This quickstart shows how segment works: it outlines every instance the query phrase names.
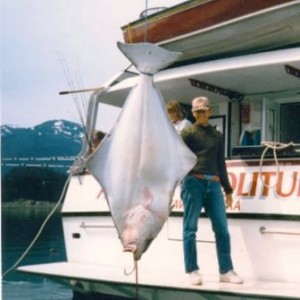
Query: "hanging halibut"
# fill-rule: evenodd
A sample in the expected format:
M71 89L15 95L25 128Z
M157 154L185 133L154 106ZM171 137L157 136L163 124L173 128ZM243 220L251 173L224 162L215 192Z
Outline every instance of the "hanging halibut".
M114 222L125 251L133 252L135 260L139 260L150 244L160 231L164 223L170 214L172 197L176 186L189 170L193 167L196 162L195 156L185 145L169 120L161 94L153 82L153 75L163 68L175 61L181 54L171 52L149 43L131 44L118 43L118 47L124 54L136 67L140 74L137 84L132 90L127 98L120 116L112 131L106 136L98 149L87 161L87 167L99 182L105 192Z

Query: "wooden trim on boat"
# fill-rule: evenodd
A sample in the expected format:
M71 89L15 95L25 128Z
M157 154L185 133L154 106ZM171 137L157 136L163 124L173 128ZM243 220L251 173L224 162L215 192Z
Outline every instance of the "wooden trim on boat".
M216 25L220 23L275 6L295 1L296 0L254 0L250 1L240 0L232 0L228 1L218 0L192 0L162 11L147 17L147 19L140 19L122 27L124 39L126 43L136 43L145 41L145 29L146 31L146 42L156 43L183 35L189 33Z

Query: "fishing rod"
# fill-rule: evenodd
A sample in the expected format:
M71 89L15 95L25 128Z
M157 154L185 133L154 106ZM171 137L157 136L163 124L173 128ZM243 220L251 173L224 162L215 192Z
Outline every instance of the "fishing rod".
M101 91L101 89L108 88L109 88L127 78L121 78L124 73L129 74L130 74L133 76L138 75L138 73L131 71L127 70L133 65L131 64L124 70L118 73L117 74L112 80L109 80L108 84L104 84L104 85L100 87L96 87L83 89L73 90L65 91L61 91L60 90L59 95L63 95L79 93L90 92Z
M83 109L85 111L85 115L84 117L80 106L80 102L78 97L76 93L72 93L73 98L77 111L84 133L84 135L90 148L92 148L92 142L89 137L88 132L87 132L84 119L86 119L87 113L86 109ZM68 85L71 90L75 90L75 86L73 78L72 78L70 70L63 53L57 52L57 55L62 68ZM83 108L84 108L85 99L81 96L81 99L83 104ZM79 83L79 80L77 80L77 83Z
M96 91L101 89L101 87L97 87L93 88L90 88L77 90L65 91L61 91L60 90L59 95L64 95L76 93L80 93L91 92Z
M93 133L91 132L95 125L96 115L96 111L97 111L96 107L98 104L100 96L101 97L107 93L111 87L127 78L138 75L137 73L129 70L134 64L130 64L128 67L121 71L120 71L113 76L106 82L100 87L89 88L83 89L72 89L68 91L60 91L58 95L64 95L81 93L88 92L93 92L90 99L88 107L87 116L89 116L89 119L85 125L82 119L82 121L85 134L85 137L89 147L91 148L91 141L90 137Z

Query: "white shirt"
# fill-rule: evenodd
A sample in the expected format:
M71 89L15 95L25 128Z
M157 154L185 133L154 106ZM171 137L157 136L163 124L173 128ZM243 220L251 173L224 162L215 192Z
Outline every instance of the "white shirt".
M173 123L177 132L180 134L182 131L184 129L192 125L192 124L189 120L185 119L181 119L183 120L178 121L175 123Z

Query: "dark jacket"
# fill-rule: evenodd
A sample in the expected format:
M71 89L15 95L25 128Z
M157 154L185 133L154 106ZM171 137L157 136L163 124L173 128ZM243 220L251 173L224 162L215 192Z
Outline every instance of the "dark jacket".
M193 125L187 128L182 131L181 135L183 139L186 144L197 157L197 162L189 174L196 173L206 175L216 175L220 177L220 181L223 188L226 194L232 193L232 188L229 182L225 161L224 152L224 143L222 134L210 125L206 126L201 126L194 123Z

